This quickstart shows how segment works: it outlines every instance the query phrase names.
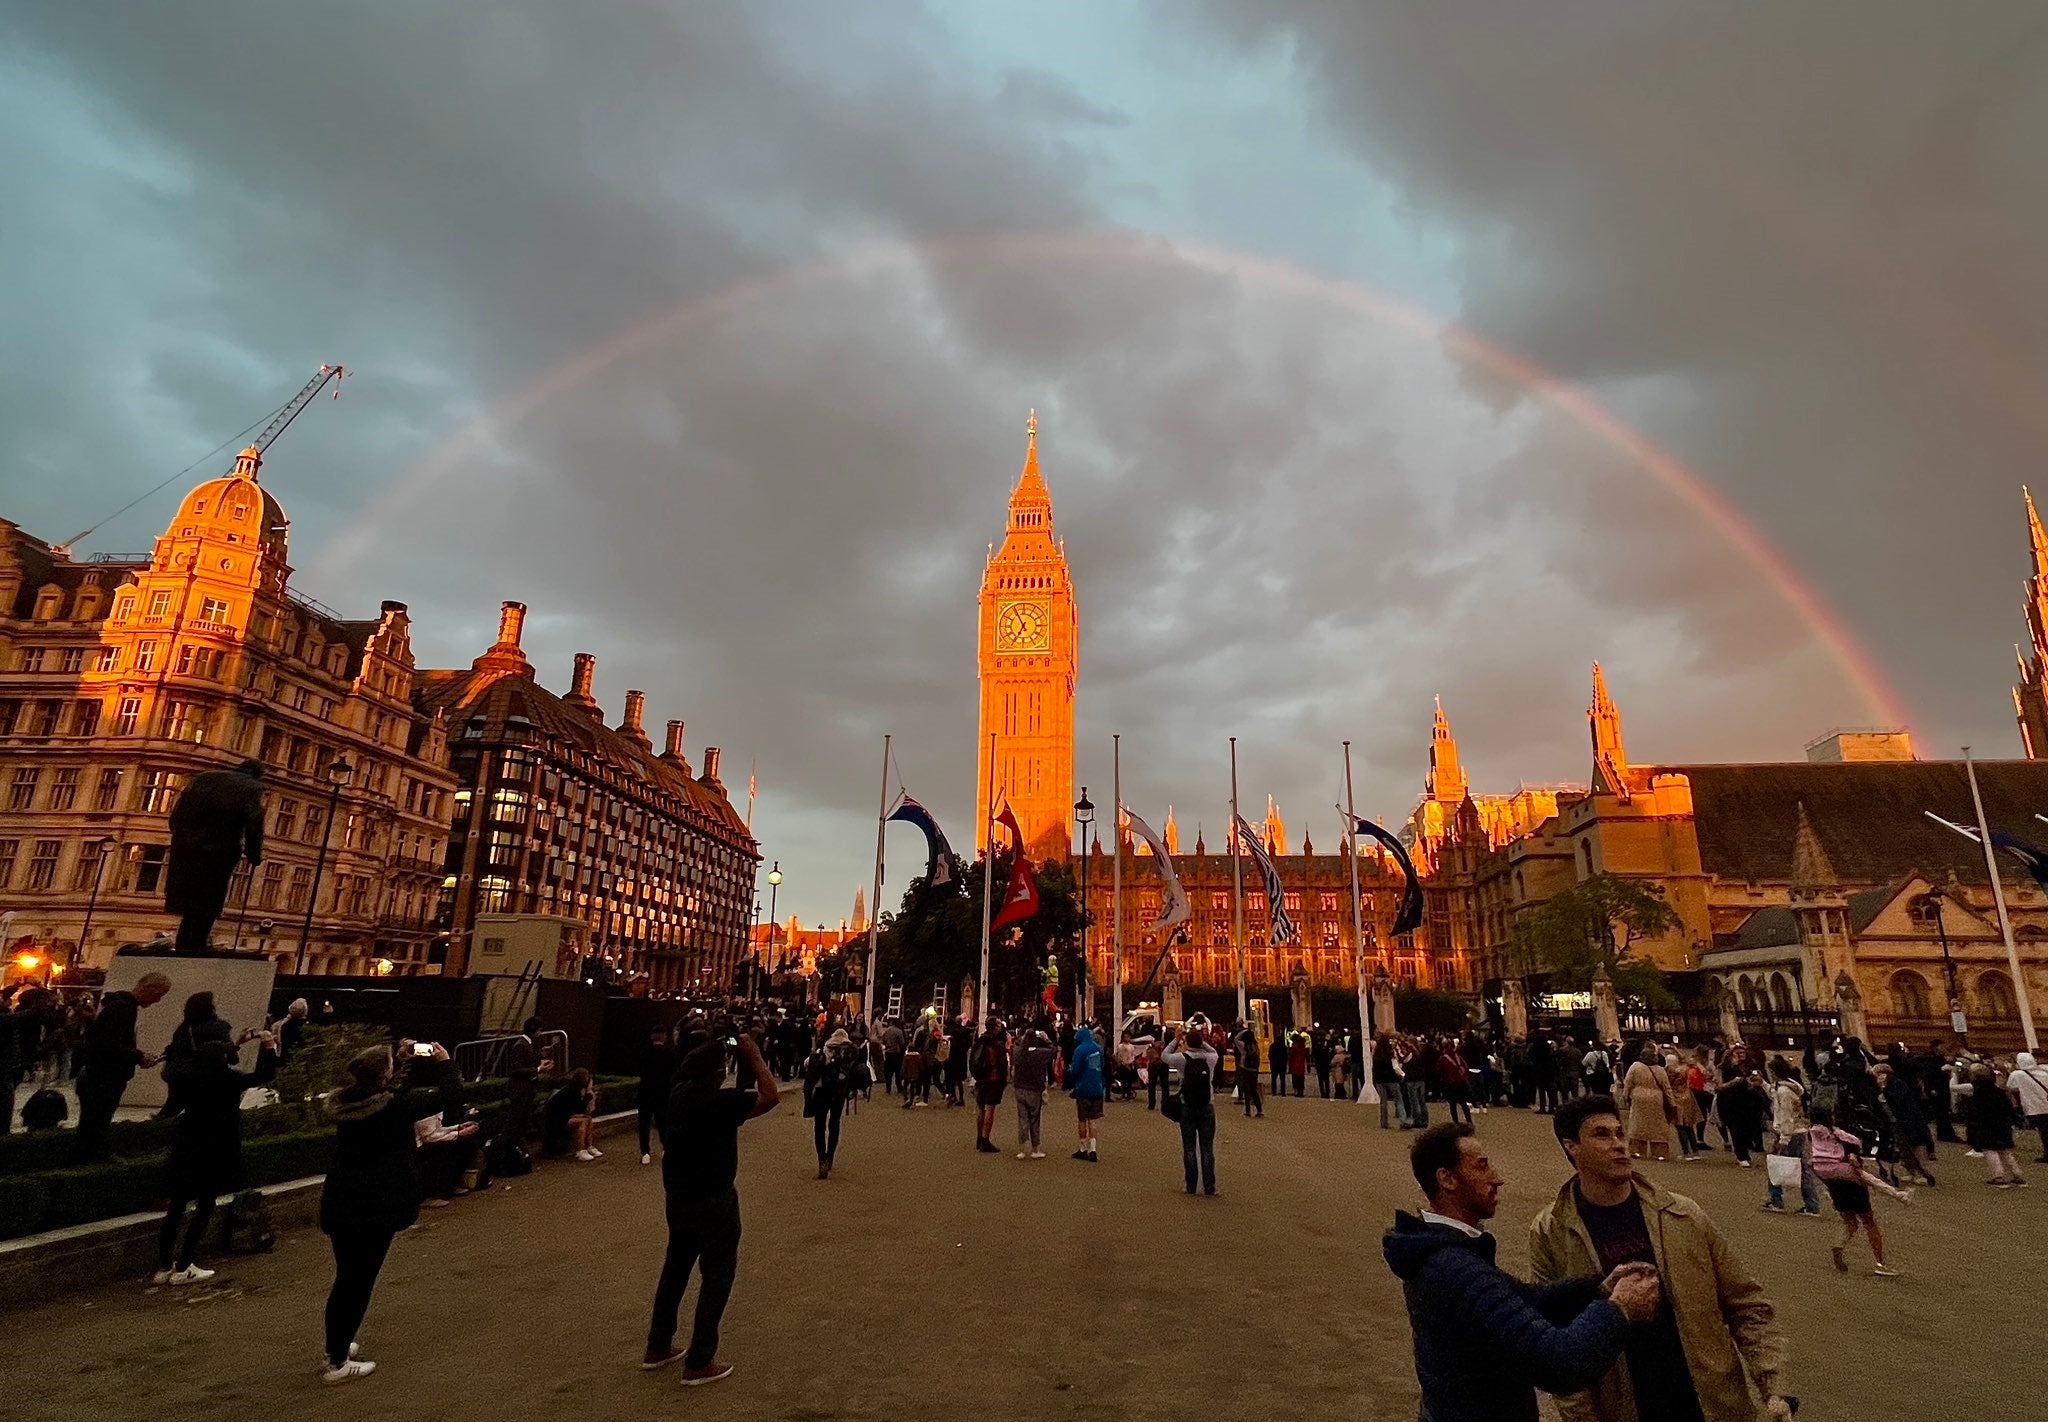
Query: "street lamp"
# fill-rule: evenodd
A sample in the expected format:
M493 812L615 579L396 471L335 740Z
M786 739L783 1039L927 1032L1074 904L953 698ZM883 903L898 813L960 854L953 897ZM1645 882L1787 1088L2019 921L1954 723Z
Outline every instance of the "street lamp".
M1931 886L1925 898L1932 912L1943 959L1951 1028L1957 1032L1964 1047L1968 1045L1967 1019L1963 1015L1956 970L1946 932L1943 911L1946 895L1939 886Z
M1082 1020L1089 973L1088 940L1088 922L1089 836L1094 817L1094 806L1088 797L1087 787L1083 785L1080 797L1074 807L1075 819L1080 831L1082 920L1080 936L1080 964L1076 986L1075 1021Z
M74 965L82 965L89 948L89 934L108 853L117 843L110 835L94 841L88 846L97 856L89 900L80 934L78 950L74 957Z
M340 793L352 774L352 768L344 758L338 757L327 765L325 773L330 785L329 801L301 932L294 974L303 975L312 924Z

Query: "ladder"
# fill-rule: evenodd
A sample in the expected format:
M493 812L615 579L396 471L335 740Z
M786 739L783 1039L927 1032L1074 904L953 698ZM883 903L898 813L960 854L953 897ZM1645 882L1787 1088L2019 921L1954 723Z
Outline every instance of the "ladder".
M947 1015L947 988L944 983L935 984L933 1000L933 1005L937 1019L941 1022L945 1022Z
M887 1002L886 1017L901 1021L903 1001L903 986L899 983L891 984Z

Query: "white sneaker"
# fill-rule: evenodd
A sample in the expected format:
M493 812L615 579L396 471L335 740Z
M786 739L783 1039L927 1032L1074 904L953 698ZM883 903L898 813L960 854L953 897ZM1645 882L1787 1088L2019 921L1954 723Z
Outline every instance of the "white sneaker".
M1028 1152L1024 1150L1019 1150L1016 1155L1016 1159L1023 1160L1028 1158Z
M158 1269L151 1274L149 1282L152 1286L160 1286L168 1284L171 1280L173 1271L169 1269Z
M172 1273L167 1281L172 1285L176 1286L202 1282L215 1276L216 1271L206 1269L194 1264Z
M640 1163L643 1166L651 1165L653 1161L652 1155L648 1153L643 1153Z
M1983 1158L1983 1152L1973 1149L1965 1151L1965 1158Z
M1030 1154L1030 1159L1042 1159L1046 1158L1046 1154L1040 1150L1033 1150Z
M590 1157L593 1159L603 1158L604 1153L593 1146L589 1148Z
M321 1376L322 1383L332 1385L341 1384L367 1376L375 1370L376 1364L370 1361L353 1358L338 1367L324 1367Z
M597 1159L596 1153L586 1148L575 1152L574 1158L579 1161L586 1163Z

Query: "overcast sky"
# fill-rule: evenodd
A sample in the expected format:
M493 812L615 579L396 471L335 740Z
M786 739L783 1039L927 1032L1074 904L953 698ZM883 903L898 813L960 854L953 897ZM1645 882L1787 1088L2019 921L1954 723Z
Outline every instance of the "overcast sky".
M836 922L868 873L881 733L895 733L904 784L972 842L975 591L1037 407L1042 461L1081 596L1080 776L1107 805L1110 734L1123 733L1127 799L1216 836L1228 798L1226 737L1239 736L1245 799L1330 842L1343 738L1354 740L1361 810L1398 817L1419 792L1433 693L1442 693L1478 788L1585 778L1588 662L1605 662L1635 759L1791 758L1827 727L1887 720L1891 694L1927 753L2018 753L2008 688L2026 551L2017 487L2048 463L2048 175L2048 11L2031 4L1394 4L453 4L0 2L1 512L52 540L74 533L231 438L332 360L356 373L277 444L264 476L292 515L296 588L352 616L408 601L423 662L462 666L489 642L501 597L529 603L528 652L559 691L575 650L594 651L606 710L644 687L651 721L686 717L692 761L719 743L737 797L758 757L762 851L784 863L783 911ZM1643 454L1660 446L1783 558L1891 691L1873 693L1778 580ZM185 480L88 538L89 551L146 549ZM894 829L890 901L920 859L914 830Z

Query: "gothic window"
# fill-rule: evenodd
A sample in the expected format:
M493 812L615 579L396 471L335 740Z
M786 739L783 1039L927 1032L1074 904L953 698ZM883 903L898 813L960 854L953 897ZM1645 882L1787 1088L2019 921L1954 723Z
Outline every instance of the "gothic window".
M1334 893L1321 893L1320 898L1321 910L1327 913L1336 911L1338 907L1338 895Z
M1779 1013L1790 1013L1793 1009L1792 997L1788 981L1782 973L1773 972L1770 979L1771 1007Z
M1930 1017L1930 998L1926 982L1918 973L1911 970L1901 970L1891 977L1889 988L1894 1017L1909 1021L1919 1021Z
M1937 912L1936 901L1932 895L1920 895L1911 900L1908 906L1908 914L1913 922L1931 927L1937 922Z
M2002 971L1988 969L1979 976L1976 986L1976 995L1980 1015L1995 1021L2003 1021L2015 1018L2017 1013L2011 981Z

